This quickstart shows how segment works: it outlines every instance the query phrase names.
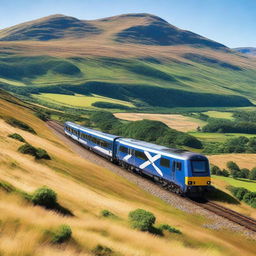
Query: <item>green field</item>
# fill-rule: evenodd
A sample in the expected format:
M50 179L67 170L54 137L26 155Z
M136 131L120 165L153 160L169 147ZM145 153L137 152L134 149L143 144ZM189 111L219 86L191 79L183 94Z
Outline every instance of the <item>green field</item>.
M252 180L244 179L236 179L229 177L224 177L220 176L212 175L212 177L222 180L226 182L230 185L236 187L243 187L253 192L256 192L256 181Z
M69 106L76 107L95 108L91 105L96 102L105 102L118 104L129 107L135 107L132 103L124 101L109 98L97 95L87 96L77 94L75 95L54 94L48 93L42 93L44 94L34 95L32 97L42 100L63 105L67 105Z
M249 134L231 133L215 133L197 132L190 132L189 134L193 135L194 136L203 141L208 142L223 142L227 139L236 138L234 137L244 136L249 138L251 137L255 137L256 135L254 134Z
M212 111L206 111L208 112L204 112L202 113L210 117L214 118L218 118L225 119L234 120L233 115L233 113L232 112L228 112Z

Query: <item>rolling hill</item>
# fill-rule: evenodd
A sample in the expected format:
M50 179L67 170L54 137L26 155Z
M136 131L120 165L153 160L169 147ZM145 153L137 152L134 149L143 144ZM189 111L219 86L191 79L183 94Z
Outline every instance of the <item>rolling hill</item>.
M9 91L29 97L45 93L73 95L77 97L81 95L97 95L123 101L145 110L154 108L191 107L206 107L249 106L256 101L255 81L256 77L256 59L237 52L221 44L194 33L177 28L159 17L149 14L128 14L95 20L82 20L62 15L54 15L17 25L0 31L0 86Z
M44 122L35 116L35 112L31 109L26 104L5 92L1 90L0 107L0 197L0 229L1 233L0 254L8 256L15 255L29 255L33 256L56 255L96 255L95 250L98 245L111 248L111 256L118 255L122 256L135 255L166 255L170 253L182 255L194 255L203 254L219 256L224 254L229 255L253 255L255 243L241 234L228 229L210 228L216 221L201 216L176 209L157 198L149 194L123 178L104 168L94 164L77 155L61 140L54 134ZM131 229L128 220L128 213L137 208L142 208L153 212L157 218L157 225L164 222L177 227L182 231L181 235L172 233L161 236L152 235L146 232L142 232ZM53 211L42 207L33 205L27 198L36 189L43 186L47 186L57 192L59 204L72 212L75 216L64 216ZM49 153L51 160L39 160L29 155L21 154L17 149L24 143L7 136L14 133L19 134L29 143L36 147L41 147ZM68 224L72 230L72 239L58 246L50 240L55 231L62 224ZM6 122L7 118L13 118L28 125L35 130L36 134L25 131ZM100 212L104 209L114 213L116 217L103 217ZM243 245L241 248L241 240L243 240Z
M256 48L252 47L242 47L238 48L235 48L233 49L244 54L246 54L256 56Z

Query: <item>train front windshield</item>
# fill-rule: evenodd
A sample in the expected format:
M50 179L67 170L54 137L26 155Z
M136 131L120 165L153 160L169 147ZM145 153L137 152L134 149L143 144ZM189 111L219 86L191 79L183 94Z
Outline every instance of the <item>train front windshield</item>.
M192 165L192 171L194 174L198 174L207 173L209 172L209 168L208 163L207 161L191 161Z

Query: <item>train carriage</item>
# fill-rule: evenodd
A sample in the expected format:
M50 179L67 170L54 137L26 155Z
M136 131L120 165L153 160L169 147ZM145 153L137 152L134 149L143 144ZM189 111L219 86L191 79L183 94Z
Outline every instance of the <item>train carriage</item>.
M122 165L126 165L128 167L143 173L168 186L174 191L179 193L196 192L203 191L206 187L210 185L210 177L209 164L208 160L205 156L182 150L169 148L145 142L132 139L120 138L116 142L116 157Z
M137 140L126 138L104 133L99 131L87 128L67 121L64 129L66 134L82 144L82 145L112 161L118 163L126 168L145 174L151 177L156 181L160 183L177 193L182 194L193 194L197 195L202 192L208 190L211 183L209 165L208 159L203 155L178 149L174 149Z
M66 122L65 125L65 133L69 136L81 143L82 145L111 160L113 160L113 159L114 151L113 153L114 146L114 142L119 136L108 134L95 130L87 128L84 127L70 122Z

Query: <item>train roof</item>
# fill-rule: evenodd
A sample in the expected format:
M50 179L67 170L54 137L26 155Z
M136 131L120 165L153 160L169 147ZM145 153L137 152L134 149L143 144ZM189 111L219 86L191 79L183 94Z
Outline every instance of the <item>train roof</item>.
M157 145L155 144L142 141L128 138L119 138L118 141L122 142L129 145L139 147L142 149L146 149L150 151L157 151L157 152L162 154L165 155L182 159L187 160L185 159L190 159L194 157L199 157L206 158L205 156L200 154L188 151L182 149L170 148L163 146Z
M121 136L118 136L110 134L104 133L100 131L84 127L80 125L70 122L66 122L66 124L67 124L82 131L88 132L97 136L101 136L100 137L108 139L113 140L120 137Z

